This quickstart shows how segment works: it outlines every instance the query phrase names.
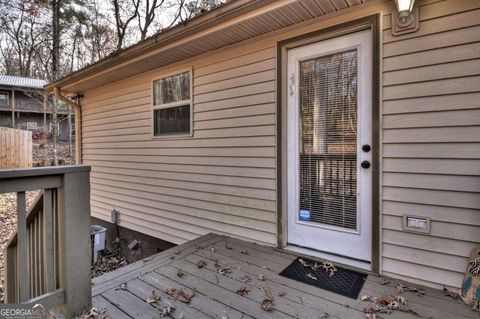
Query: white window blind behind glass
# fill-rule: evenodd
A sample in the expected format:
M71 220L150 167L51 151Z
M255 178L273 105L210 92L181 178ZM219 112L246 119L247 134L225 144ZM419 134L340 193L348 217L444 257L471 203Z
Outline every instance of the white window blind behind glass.
M353 49L300 62L299 86L300 142L300 195L300 209L299 216L301 221L325 224L355 230L357 226L357 154L357 50Z

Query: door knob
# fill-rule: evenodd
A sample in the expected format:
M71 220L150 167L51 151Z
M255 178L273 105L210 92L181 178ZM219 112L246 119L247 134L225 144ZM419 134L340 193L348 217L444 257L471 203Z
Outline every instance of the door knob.
M366 161L362 161L361 164L362 168L368 169L371 165L369 161L365 160Z
M367 144L366 144L362 146L362 151L367 152L369 152L371 150L371 146Z

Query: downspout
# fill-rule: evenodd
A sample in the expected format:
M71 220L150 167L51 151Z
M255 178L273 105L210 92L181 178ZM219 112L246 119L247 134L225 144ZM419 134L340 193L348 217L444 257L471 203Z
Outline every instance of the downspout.
M81 123L81 106L61 94L59 87L54 87L53 90L54 96L59 100L65 103L74 108L75 112L75 149L76 159L75 161L78 166L82 163L82 148L81 141L82 135L81 137L82 132Z

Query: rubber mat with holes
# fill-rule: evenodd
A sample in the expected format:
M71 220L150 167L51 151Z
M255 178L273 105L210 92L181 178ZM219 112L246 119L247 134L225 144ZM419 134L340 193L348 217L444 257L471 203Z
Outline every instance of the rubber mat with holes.
M316 261L305 258L298 258L279 273L282 276L330 291L356 300L360 292L366 279L367 275L339 267L336 267L337 271L330 277L330 273L321 267L317 270L304 264L314 265ZM304 261L301 264L300 260ZM320 264L322 262L316 262Z

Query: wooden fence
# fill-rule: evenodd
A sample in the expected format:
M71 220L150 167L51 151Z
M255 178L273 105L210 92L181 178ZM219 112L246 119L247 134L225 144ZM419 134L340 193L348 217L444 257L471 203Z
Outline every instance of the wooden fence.
M0 169L11 168L21 168L32 167L32 132L4 127L0 127Z

